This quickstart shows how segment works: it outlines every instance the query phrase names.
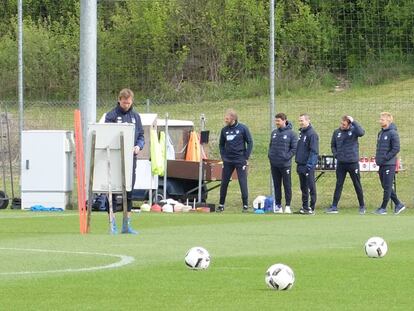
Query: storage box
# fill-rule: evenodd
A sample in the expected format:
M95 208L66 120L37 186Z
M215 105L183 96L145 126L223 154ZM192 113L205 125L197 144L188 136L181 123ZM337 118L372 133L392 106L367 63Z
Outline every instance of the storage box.
M199 162L180 160L168 160L167 175L168 177L186 179L198 180L199 176ZM218 160L203 160L202 179L205 181L217 181L221 180L222 176L222 162ZM232 179L237 179L237 174L236 169L232 175Z

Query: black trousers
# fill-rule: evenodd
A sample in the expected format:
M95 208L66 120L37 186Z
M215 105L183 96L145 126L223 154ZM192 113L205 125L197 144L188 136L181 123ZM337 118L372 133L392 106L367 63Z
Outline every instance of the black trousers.
M338 162L336 170L336 185L333 200L332 206L337 206L340 199L343 187L347 172L350 175L358 200L360 208L365 206L362 186L360 177L359 164L358 162L350 163L342 163Z
M132 193L136 179L136 158L134 155L133 162L132 183L132 186L131 191L127 191L127 211L130 212L131 212L133 204L132 203ZM114 214L116 211L116 194L113 194L112 197L112 201ZM109 209L108 212L109 214Z
M316 186L315 181L315 169L308 170L306 165L297 165L297 171L299 178L300 183L300 187L302 194L302 208L314 210L317 198ZM309 201L309 195L310 197L310 204Z
M227 193L228 185L232 174L235 169L237 171L238 179L241 192L241 196L243 205L246 206L248 205L248 195L247 172L247 166L244 164L228 162L223 162L222 176L222 180L220 188L220 199L219 204L224 206Z
M380 166L379 169L379 176L383 190L383 200L381 205L381 209L382 208L386 209L390 199L394 202L395 206L401 203L396 194L393 188L393 184L395 176L395 165L387 165L385 166Z
M291 204L292 193L291 178L291 167L278 167L271 165L271 171L274 188L275 198L275 205L281 205L282 195L281 187L283 182L285 197L286 206L290 206Z

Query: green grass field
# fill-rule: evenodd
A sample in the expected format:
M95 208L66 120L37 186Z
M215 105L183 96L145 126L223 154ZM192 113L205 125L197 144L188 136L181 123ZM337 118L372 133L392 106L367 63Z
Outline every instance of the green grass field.
M412 286L414 271L414 214L411 209L398 216L358 215L356 209L349 209L338 215L318 214L314 216L290 215L260 215L226 212L222 214L160 214L144 213L134 216L134 225L141 233L137 236L108 236L105 213L93 213L92 234L80 236L77 213L71 212L59 214L4 211L0 212L0 310L261 310L269 309L298 310L408 310L412 308ZM295 271L296 281L291 291L279 292L268 289L264 281L264 273L270 265L279 262L287 264ZM194 246L204 246L212 256L210 268L205 271L192 271L185 266L183 259L187 250ZM364 242L371 236L381 236L388 242L389 252L383 259L367 259L363 249ZM121 259L107 254L131 256L136 260L124 266L106 269L99 268L116 263ZM72 271L93 268L98 269L93 271Z

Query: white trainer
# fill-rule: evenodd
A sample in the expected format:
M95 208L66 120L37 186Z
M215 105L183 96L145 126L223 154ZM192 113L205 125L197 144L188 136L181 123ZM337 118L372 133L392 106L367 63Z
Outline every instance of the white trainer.
M291 214L292 212L290 206L285 206L285 210L284 213Z
M283 211L282 206L276 205L274 205L273 212L276 213L283 213Z

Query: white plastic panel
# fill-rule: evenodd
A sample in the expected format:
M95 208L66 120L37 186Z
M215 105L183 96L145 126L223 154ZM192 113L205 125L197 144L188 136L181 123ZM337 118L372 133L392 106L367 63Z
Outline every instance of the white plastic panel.
M120 124L116 123L98 123L88 125L88 140L86 154L86 184L88 187L89 179L89 172L91 152L91 143L92 131L96 132L95 157L93 183L93 192L107 192L109 189L108 184L108 172L107 150L108 145L110 149L111 181L111 188L113 192L122 192L121 150L120 149L120 135L123 131L124 138L125 172L126 191L131 191L132 185L132 174L134 139L135 125L124 123Z
M135 160L137 161L136 170L136 179L134 187L134 189L146 190L153 189L157 189L158 187L158 176L152 176L151 171L151 162L148 160Z
M68 131L22 131L22 158L21 183L22 191L71 191L73 187L73 159L72 144L70 140L73 134Z

